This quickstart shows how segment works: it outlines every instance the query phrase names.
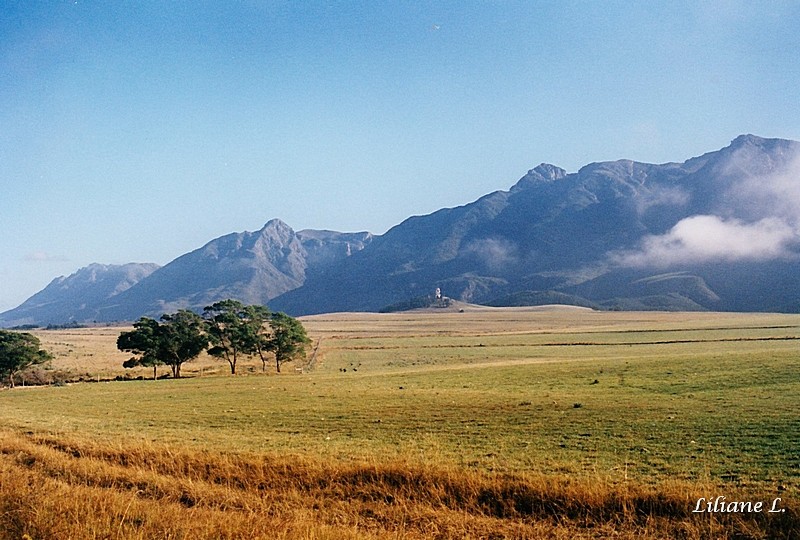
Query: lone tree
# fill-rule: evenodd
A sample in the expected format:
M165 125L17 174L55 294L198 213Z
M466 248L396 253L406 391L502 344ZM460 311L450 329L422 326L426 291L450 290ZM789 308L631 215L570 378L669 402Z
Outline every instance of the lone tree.
M231 374L235 375L238 360L243 355L248 355L254 353L253 328L249 323L245 306L239 301L228 299L213 304L204 308L203 317L205 321L207 335L212 346L208 351L210 355L224 359L228 362L231 369Z
M15 386L14 376L27 368L44 363L52 359L52 355L46 351L40 348L40 342L38 338L30 333L0 330L0 377L7 378L11 387Z
M250 354L257 354L262 362L262 372L266 371L266 366L271 349L270 337L271 337L268 325L272 314L266 306L260 305L251 305L243 308L242 315L247 341L247 346Z
M271 336L267 339L268 348L275 355L276 367L276 371L280 373L280 368L283 363L293 360L299 357L305 357L305 347L312 342L308 337L304 327L300 321L282 312L277 312L270 315L269 325L271 329Z
M200 316L188 310L180 310L174 314L164 314L161 318L162 323L150 318L142 317L134 325L134 330L121 333L117 341L118 349L138 355L124 362L123 367L128 368L139 366L153 367L153 378L156 379L158 365L169 365L174 378L181 378L181 365L196 358L208 345L208 339L204 334L203 321Z
M142 316L134 325L134 330L121 333L117 340L117 348L122 351L129 352L139 355L130 358L123 363L123 368L132 368L140 366L153 367L153 380L157 379L157 367L163 364L158 352L158 336L160 324L156 320Z

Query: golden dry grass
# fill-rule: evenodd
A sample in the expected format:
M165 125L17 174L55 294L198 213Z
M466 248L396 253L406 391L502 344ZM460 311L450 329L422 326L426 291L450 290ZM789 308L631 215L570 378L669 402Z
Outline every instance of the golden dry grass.
M632 483L613 484L602 480L576 481L565 476L498 475L402 462L331 463L300 456L236 454L178 449L152 444L100 443L3 431L0 440L0 539L37 538L548 538L792 538L800 525L798 507L789 505L783 514L693 514L690 510L696 486L676 482L648 488Z

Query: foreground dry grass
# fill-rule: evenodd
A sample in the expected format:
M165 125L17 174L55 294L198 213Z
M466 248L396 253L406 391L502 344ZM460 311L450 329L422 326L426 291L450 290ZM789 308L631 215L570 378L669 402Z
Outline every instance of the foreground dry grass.
M556 476L499 475L399 462L327 463L307 457L239 454L187 450L147 444L96 443L5 431L0 434L0 539L37 538L583 538L796 538L800 531L800 509L790 504L782 514L692 514L692 493L698 492L698 484L665 484L656 489L625 483L576 481Z

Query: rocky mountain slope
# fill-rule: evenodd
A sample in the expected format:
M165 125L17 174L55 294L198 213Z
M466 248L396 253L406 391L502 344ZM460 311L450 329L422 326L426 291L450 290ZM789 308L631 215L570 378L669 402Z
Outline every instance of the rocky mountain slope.
M55 279L46 287L16 308L0 315L0 324L7 326L27 324L60 324L72 321L93 321L102 319L99 307L123 293L159 268L157 264L148 263L144 264L131 263L123 265L114 265L92 264L67 277L62 276Z
M93 264L68 277L62 277L19 307L0 315L0 325L61 323L69 321L115 321L134 320L143 315L155 317L184 308L198 310L218 300L235 298L249 304L265 304L278 295L303 285L308 274L364 248L373 239L370 233L340 233L332 231L295 231L279 219L273 219L257 232L233 233L216 239L160 268L156 265L125 265L148 268L149 272L140 272L135 280L128 275L106 271L102 283L96 279L92 282L85 276L98 274L98 268L114 268Z
M60 278L16 309L0 314L0 323L131 320L143 314L156 315L184 307L198 309L218 299L233 297L248 303L263 303L296 315L331 311L378 310L385 306L432 293L437 286L450 298L471 303L526 303L558 298L582 305L613 309L691 309L800 311L800 142L743 135L726 147L680 163L648 164L625 160L589 164L573 174L545 163L531 170L507 191L497 191L466 205L409 218L382 235L325 231L294 231L279 219L268 222L261 231L226 235L158 269L153 265L126 265L130 274L108 273L106 278L89 280L90 268L112 268L93 265L67 278Z
M572 174L547 163L532 169L509 190L494 192L468 205L410 218L374 240L365 250L329 269L327 273L279 297L271 304L296 313L377 309L388 304L427 293L439 286L451 298L479 303L524 291L537 292L554 291L578 296L611 309L690 309L795 310L800 304L800 224L800 143L745 135L735 139L728 147L684 162L655 165L624 160L590 164Z

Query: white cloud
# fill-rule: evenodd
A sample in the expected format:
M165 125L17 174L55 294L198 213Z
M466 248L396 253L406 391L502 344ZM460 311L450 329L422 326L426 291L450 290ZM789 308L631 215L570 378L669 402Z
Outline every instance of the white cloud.
M780 216L786 220L795 223L800 221L800 156L790 162L784 171L766 177L752 174L746 174L728 190L727 197L736 209L740 217L764 216L769 215ZM743 170L745 165L740 166Z
M677 264L723 261L762 261L800 257L800 156L791 154L766 157L756 149L744 147L733 155L723 173L728 183L711 204L707 214L690 216L679 221L666 234L646 236L637 250L610 253L610 261L616 265L639 267L666 267ZM655 192L640 202L642 208L658 204L688 204L688 194L678 189L666 189ZM779 171L770 175L759 175L755 172L766 166L775 167Z
M646 266L667 267L675 264L720 261L763 261L794 256L793 247L800 239L797 231L781 219L774 217L768 217L752 223L746 223L737 219L725 219L711 215L698 215L681 220L667 234L648 236L643 240L641 250L614 254L612 258L615 262L624 266L642 267Z

